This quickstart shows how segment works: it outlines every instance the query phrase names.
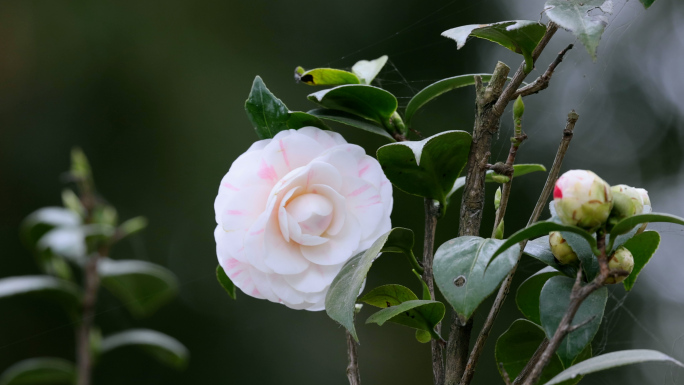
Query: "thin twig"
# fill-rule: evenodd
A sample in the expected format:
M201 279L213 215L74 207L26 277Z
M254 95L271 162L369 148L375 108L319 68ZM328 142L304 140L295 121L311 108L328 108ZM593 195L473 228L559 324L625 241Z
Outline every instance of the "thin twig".
M429 198L424 198L425 214L425 226L423 254L423 272L422 277L428 287L431 299L435 300L434 287L433 265L434 251L434 242L437 222L441 208L439 203ZM433 370L434 384L439 385L443 382L444 373L443 344L439 340L432 339L431 344ZM435 325L435 330L439 335L441 331L441 324Z
M573 48L573 44L569 44L566 48L561 51L553 62L549 66L546 71L533 82L525 86L520 88L511 96L511 100L515 100L519 96L526 96L537 93L547 88L553 75L556 68L562 61L565 55L569 50Z
M462 385L467 385L472 381L477 363L493 326L495 320L498 315L509 292L517 266L517 262L503 282L499 290L481 331L475 343L467 363L465 371L460 383ZM578 119L578 115L572 110L568 115L567 123L552 166L550 170L544 187L536 205L528 222L528 226L538 220L553 190L556 181L558 177L563 160L573 136L574 126ZM501 205L499 209L504 208L509 196L502 193ZM521 242L521 250L518 257L518 261L520 260L527 241ZM514 162L515 154L511 147L512 157L510 152L508 161ZM500 218L497 214L497 221L503 219L503 213ZM512 179L507 184L510 190ZM499 224L495 223L494 232Z
M532 365L529 364L532 362L537 362L540 358L544 350L545 350L549 343L548 339L544 338L542 342L537 349L527 364L518 375L518 377L513 381L512 385L520 385L529 375L532 369Z
M526 63L523 61L514 75L512 79L499 98L496 103L492 108L493 112L499 116L502 116L504 110L510 101L514 99L512 97L526 77L525 68ZM550 22L547 27L545 34L535 48L532 54L533 63L535 63L539 56L558 29L558 25L552 22Z
M602 287L608 277L614 275L609 271L606 253L605 232L597 231L597 245L600 252L598 259L600 268L600 272L594 280L586 285L581 286L581 268L577 274L577 278L571 293L569 306L552 338L550 340L548 345L541 355L539 359L534 365L530 374L523 385L531 385L536 384L542 372L561 343L564 338L576 328L572 324L574 317L584 300L595 291Z
M77 361L78 385L90 385L91 381L92 364L92 360L90 338L91 330L95 315L95 308L99 283L99 276L97 270L97 265L100 255L98 254L89 257L85 267L84 278L84 295L81 322L77 330L77 340L76 344L77 350Z
M360 377L360 373L358 365L358 361L357 344L350 332L346 330L346 336L348 357L349 361L346 371L348 380L350 385L361 385Z
M501 372L503 376L504 381L506 385L511 385L511 383L509 375L506 370L503 363L501 362L500 361L499 365Z

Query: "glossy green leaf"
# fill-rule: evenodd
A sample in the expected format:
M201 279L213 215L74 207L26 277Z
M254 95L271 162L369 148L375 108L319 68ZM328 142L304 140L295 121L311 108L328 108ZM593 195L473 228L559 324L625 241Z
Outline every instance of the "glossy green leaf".
M583 44L590 55L595 60L598 47L601 37L608 23L606 15L612 12L612 0L548 0L544 6L545 12L549 19L563 28L572 32Z
M346 112L329 109L315 109L307 112L311 115L320 118L320 119L332 121L345 124L354 127L379 135L385 137L394 143L395 140L383 127L371 121Z
M659 247L660 241L660 235L655 231L647 231L635 236L622 245L630 251L634 259L634 268L630 274L623 282L626 291L630 291L633 287L641 271L649 261Z
M429 300L416 300L405 301L400 304L387 307L375 313L367 319L366 324L375 323L381 326L388 321L397 323L417 329L429 331L433 339L442 339L434 330L434 327L441 321L445 313L445 306L441 302Z
M551 267L545 267L527 279L518 287L515 300L518 308L525 317L536 324L541 326L540 311L540 294L545 283L552 277L563 274Z
M114 294L135 317L144 317L150 315L173 298L178 291L178 284L175 275L164 267L148 262L136 260L115 260L104 258L98 262L98 272L100 276L102 286Z
M76 372L74 364L61 358L49 357L41 357L24 360L14 364L5 370L0 377L0 385L74 385L76 382Z
M374 86L357 84L359 85L345 85L317 92L309 95L308 99L316 103L325 108L346 112L375 122L385 127L390 127L389 119L396 110L398 105L397 99L392 94L385 90Z
M570 232L562 231L561 234L568 244L577 255L583 269L588 280L593 280L599 272L599 266L597 258L592 250L592 246L587 241L587 239L581 236Z
M56 302L63 306L70 314L74 314L80 308L81 300L81 293L79 288L71 282L45 275L38 275L36 276L17 276L0 279L0 298L8 298L18 296L22 296L36 298L42 298Z
M305 70L301 67L298 67L295 72L295 79L299 82L314 86L333 86L351 84L361 84L359 77L353 73L342 70L330 68L318 68L309 70Z
M532 240L528 241L524 250L524 253L529 256L534 258L560 272L572 278L576 277L578 267L573 265L564 265L559 263L552 254L549 244L549 238L548 235Z
M514 176L519 177L533 172L542 171L546 171L546 169L543 165L539 164L517 164L513 166L514 170ZM450 197L455 193L464 187L465 183L465 176L457 179L448 194L448 197ZM485 182L497 182L495 179L495 175L497 175L494 171L490 170L486 172L485 178Z
M300 112L289 112L288 117L286 123L289 129L299 129L303 127L316 127L325 130L331 130L319 117L304 112Z
M216 269L216 276L218 281L221 286L232 299L236 299L237 292L237 288L227 275L222 267L219 264Z
M410 125L413 117L420 108L437 97L449 91L463 87L473 85L475 84L475 76L477 75L481 76L483 82L488 82L491 78L491 74L466 74L443 79L432 84L419 91L416 95L414 95L407 105L405 113L405 120L407 125Z
M537 325L525 319L518 319L512 323L510 327L497 339L495 349L495 359L501 375L501 363L511 379L516 378L520 373L534 354L539 346L546 337L545 332ZM547 381L564 370L564 368L558 356L553 354L549 362L542 372L540 378L541 382Z
M288 129L287 122L289 115L289 111L285 104L272 93L265 85L261 77L256 76L249 96L245 103L245 109L249 118L255 129L259 139L266 139L274 137L279 132Z
M362 84L370 84L375 78L385 65L388 59L388 56L384 55L377 59L368 61L369 60L363 60L359 61L352 66L352 71L360 80Z
M684 218L678 217L673 215L661 213L650 213L648 214L640 214L629 217L617 223L610 232L611 236L616 236L627 232L637 225L645 223L654 223L658 222L671 223L682 225L684 225Z
M573 325L577 325L587 321L587 324L572 332L565 337L558 348L557 353L565 367L569 367L573 361L593 339L601 324L608 294L607 288L603 287L589 295L580 306L573 320ZM541 291L540 302L541 323L548 338L552 338L560 322L568 308L574 280L568 277L556 276L548 280Z
M354 313L356 300L360 293L367 274L373 262L380 252L403 253L411 258L416 259L412 251L414 240L412 231L404 228L394 228L377 239L369 249L356 255L347 261L333 281L326 295L325 306L328 316L342 325L349 331L358 343L358 337L354 325Z
M389 180L398 188L407 193L436 200L445 205L447 195L468 160L468 155L472 138L470 134L464 131L446 131L421 141L406 141L384 145L377 150L377 158Z
M562 231L578 234L583 238L591 245L593 249L596 249L596 241L589 233L578 227L565 225L548 221L539 221L517 232L507 239L503 245L495 252L490 263L494 261L496 257L512 246L527 239L535 238L546 235L553 231Z
M589 374L608 369L639 363L659 361L673 363L680 367L684 367L682 363L669 356L657 351L651 350L624 350L605 354L594 357L570 367L543 385L554 385L563 383L565 381L576 378L577 376Z
M133 329L106 336L101 343L101 355L119 348L134 346L140 347L151 356L163 364L179 369L183 369L187 364L189 353L187 348L176 339L172 337L157 331L146 329Z
M367 323L377 323L380 325L387 321L422 330L435 334L433 329L437 323L441 320L444 315L445 309L443 304L429 300L423 300L424 304L417 304L418 297L409 289L404 286L393 284L378 287L372 290L362 297L358 301L380 308L385 309L398 306L407 302L418 305L412 306L404 311L396 312L378 312L368 319ZM390 316L390 318L385 318L385 316ZM434 305L436 303L442 306Z
M532 57L532 53L546 32L546 27L538 22L523 20L516 20L514 21L507 21L489 24L482 24L468 25L454 28L443 32L442 36L455 40L459 49L463 47L468 37L473 36L491 41L499 44L518 54L522 54L526 63L526 72L530 72L534 65Z
M640 0L645 9L648 9L655 1L656 0Z
M490 295L494 292L518 261L519 245L509 248L498 258L487 267L492 255L504 242L503 240L487 239L474 236L464 236L450 240L439 247L434 258L434 270L435 282L446 299L452 306L463 322L469 319L480 304Z

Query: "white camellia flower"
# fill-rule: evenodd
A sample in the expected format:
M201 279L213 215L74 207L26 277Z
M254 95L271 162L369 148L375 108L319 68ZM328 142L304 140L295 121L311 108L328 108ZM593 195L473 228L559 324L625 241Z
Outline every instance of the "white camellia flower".
M217 224L215 235L219 263L236 286L249 296L284 304L292 309L323 310L327 290L344 263L357 253L370 247L377 238L391 229L392 187L376 159L366 155L361 147L346 142L340 134L311 127L305 127L298 130L281 131L274 138L258 141L236 160L222 180L214 206Z
M613 206L613 200L609 185L594 173L586 170L571 170L564 173L556 182L553 195L555 208L558 216L563 223L589 229L595 228L606 222Z

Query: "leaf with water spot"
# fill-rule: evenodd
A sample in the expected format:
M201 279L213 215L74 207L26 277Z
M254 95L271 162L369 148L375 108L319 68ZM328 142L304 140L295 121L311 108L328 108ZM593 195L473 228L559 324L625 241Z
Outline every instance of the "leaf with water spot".
M545 12L549 19L563 28L570 31L581 41L592 58L596 60L598 46L602 35L608 23L607 14L612 13L612 0L548 0L545 5Z

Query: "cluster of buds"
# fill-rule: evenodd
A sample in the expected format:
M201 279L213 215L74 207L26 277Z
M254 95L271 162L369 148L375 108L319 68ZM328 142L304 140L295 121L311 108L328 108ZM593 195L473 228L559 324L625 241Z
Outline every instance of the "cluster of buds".
M589 231L594 231L602 227L611 228L620 221L634 215L651 212L651 205L647 190L623 185L611 186L593 172L585 170L572 170L563 174L556 183L554 191L554 206L558 217L564 224L577 226ZM554 257L562 264L575 264L578 260L577 255L559 232L552 232L549 236L549 243ZM634 263L631 253L625 247L619 247L609 259L609 268L613 271L632 271ZM606 283L617 283L623 281L627 276L609 277ZM648 224L643 224L637 232L643 232Z

